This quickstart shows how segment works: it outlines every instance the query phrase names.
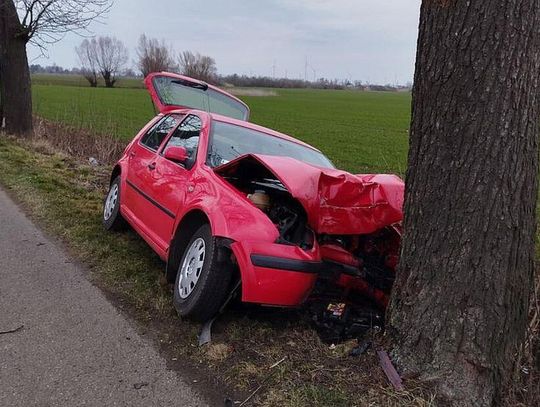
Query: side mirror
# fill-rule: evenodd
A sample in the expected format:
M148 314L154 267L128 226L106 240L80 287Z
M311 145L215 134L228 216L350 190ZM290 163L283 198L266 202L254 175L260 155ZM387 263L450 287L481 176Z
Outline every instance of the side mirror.
M171 146L166 149L164 154L164 158L178 163L184 163L188 160L189 156L185 147L177 146Z

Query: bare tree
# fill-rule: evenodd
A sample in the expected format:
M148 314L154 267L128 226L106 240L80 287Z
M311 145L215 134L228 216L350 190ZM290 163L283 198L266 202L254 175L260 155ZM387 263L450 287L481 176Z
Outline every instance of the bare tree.
M86 30L91 22L108 11L111 5L111 0L0 0L0 96L3 102L3 118L7 132L18 134L23 134L32 130L32 107L31 84L26 49L26 44L31 43L43 49L49 44L59 41L68 32L78 32Z
M211 83L216 81L217 73L217 69L215 61L213 58L189 51L182 51L179 55L178 59L180 68L183 74L185 75Z
M407 376L428 380L435 385L440 396L446 398L444 405L490 407L495 405L526 332L527 314L534 272L538 162L540 42L540 0L424 0L422 4L413 95L413 108L406 187L404 233L401 258L390 307L388 326L396 345L393 354L397 363Z
M76 53L79 61L82 75L87 79L91 87L97 87L98 77L97 52L97 41L94 39L84 39L79 46L75 48Z
M150 72L173 71L177 69L177 66L172 57L172 52L164 41L159 42L156 38L149 38L144 34L142 34L139 39L137 48L136 50L138 58L137 65L143 76L146 77Z
M116 75L122 70L128 59L128 51L126 47L121 41L114 37L104 36L106 37L98 37L96 41L96 62L99 70L105 82L106 87L112 88L117 80Z

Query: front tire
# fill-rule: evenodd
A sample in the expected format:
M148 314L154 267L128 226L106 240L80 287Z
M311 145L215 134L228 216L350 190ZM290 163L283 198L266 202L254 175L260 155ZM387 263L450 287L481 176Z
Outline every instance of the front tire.
M226 250L216 244L216 240L212 235L210 226L206 224L200 227L194 234L186 246L178 267L174 289L174 305L179 315L194 320L204 322L216 315L224 301L229 289L231 278L231 266L221 251Z
M118 175L111 184L103 205L102 220L103 225L106 230L116 230L116 231L124 229L127 224L120 213L121 178Z

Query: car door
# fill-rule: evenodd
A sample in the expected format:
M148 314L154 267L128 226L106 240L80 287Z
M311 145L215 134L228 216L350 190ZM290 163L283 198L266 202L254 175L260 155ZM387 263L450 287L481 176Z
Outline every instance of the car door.
M129 209L132 219L138 228L151 240L156 243L163 249L162 244L159 240L155 231L154 220L156 216L163 209L150 197L153 180L152 174L155 167L156 158L160 148L167 136L172 130L181 120L181 115L175 114L165 116L161 119L131 147L128 156L128 170L126 180L126 201L130 202Z
M193 170L196 160L202 123L201 118L194 114L189 114L172 133L164 146L156 157L154 170L151 171L150 197L163 209L160 213L156 213L153 222L153 227L160 241L169 244L172 236L175 222L175 216L184 203L188 194L194 190L192 182ZM172 146L180 146L185 148L188 154L188 159L182 163L172 161L164 157L166 150Z

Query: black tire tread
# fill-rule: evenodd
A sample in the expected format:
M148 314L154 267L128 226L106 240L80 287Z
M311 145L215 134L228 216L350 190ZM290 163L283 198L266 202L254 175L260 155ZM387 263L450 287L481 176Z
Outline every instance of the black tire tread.
M102 211L102 223L105 229L111 231L121 231L126 229L127 223L121 214L119 209L120 205L120 200L122 192L121 187L121 177L117 176L111 183L106 195L103 201L103 208L105 204L107 197L111 187L117 182L119 190L118 193L118 198L115 210L109 219L105 220L103 216L103 210Z
M175 307L180 316L184 317L197 321L204 322L215 316L221 307L227 295L230 288L231 274L232 276L231 264L226 260L227 256L223 256L220 252L225 249L219 246L215 237L211 235L211 230L208 224L200 227L193 235L186 247L180 261L181 265L185 253L192 243L197 237L203 237L206 244L211 243L210 258L206 258L203 272L208 275L200 277L204 279L198 281L204 285L196 287L197 293L195 300L188 298L184 300L179 299L178 290L178 274L176 279L174 288L175 294L174 299ZM205 237L200 235L204 233L208 234ZM210 263L205 263L208 259ZM209 237L210 242L206 241Z

